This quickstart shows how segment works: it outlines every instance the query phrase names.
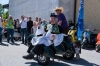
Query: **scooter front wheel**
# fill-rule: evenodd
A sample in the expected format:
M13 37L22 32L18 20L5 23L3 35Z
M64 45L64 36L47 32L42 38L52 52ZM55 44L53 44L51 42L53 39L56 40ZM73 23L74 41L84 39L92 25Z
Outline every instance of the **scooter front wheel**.
M100 47L98 46L97 45L95 50L97 51L95 52L99 52L100 51Z
M37 60L40 65L47 65L50 60L50 57L45 56L44 54L39 54L41 55L37 55Z

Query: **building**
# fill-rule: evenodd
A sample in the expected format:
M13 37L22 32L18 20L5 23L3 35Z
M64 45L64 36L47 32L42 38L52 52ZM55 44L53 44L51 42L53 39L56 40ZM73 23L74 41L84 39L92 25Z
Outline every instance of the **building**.
M24 15L29 17L30 15L34 20L35 17L39 17L43 19L49 20L50 13L55 12L52 10L58 6L63 6L64 8L64 14L65 14L67 19L72 19L73 21L74 17L74 0L9 0L9 8L10 6L9 11L11 16L12 15L16 20L16 18L20 18L21 15Z
M52 10L58 6L62 6L64 9L64 13L67 19L67 20L72 19L74 23L77 23L77 17L79 8L80 0L9 0L9 9L10 15L12 15L15 19L20 18L21 15L30 16L34 19L36 17L41 17L43 19L49 20L49 16L51 12L55 12ZM85 7L84 5L85 11L84 16L85 28L95 29L99 29L100 28L99 25L100 21L99 23L100 19L100 6L99 8L100 4L99 5L100 1L100 0L84 0L84 3Z
M5 4L4 6L3 4L3 9L8 9L9 11L9 4Z
M91 30L96 29L100 30L100 0L84 0L84 13L85 11L84 16L84 21L85 25L84 23L85 27L86 28L90 28ZM76 20L77 18L79 8L80 0L77 0L76 11Z

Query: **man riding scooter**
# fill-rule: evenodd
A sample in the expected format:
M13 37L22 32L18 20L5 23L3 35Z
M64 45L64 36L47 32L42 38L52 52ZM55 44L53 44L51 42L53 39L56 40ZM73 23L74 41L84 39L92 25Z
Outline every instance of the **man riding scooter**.
M30 54L22 57L25 59L33 59L35 54L39 54L43 52L43 47L46 46L50 46L52 44L51 40L55 41L54 42L54 46L58 46L60 43L61 45L61 43L63 40L63 33L62 35L63 32L61 27L56 24L57 20L56 17L57 17L53 12L50 17L51 17L50 20L50 21L52 25L49 30L46 34L46 35L41 37L34 41L33 39L32 41L32 45L36 46L33 48L32 49ZM59 41L58 42L58 40L59 40Z

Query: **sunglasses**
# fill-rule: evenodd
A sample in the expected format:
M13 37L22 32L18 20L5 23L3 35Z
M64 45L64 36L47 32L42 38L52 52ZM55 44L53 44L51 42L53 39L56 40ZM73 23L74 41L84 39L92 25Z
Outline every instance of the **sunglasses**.
M57 10L55 11L59 11L61 10Z

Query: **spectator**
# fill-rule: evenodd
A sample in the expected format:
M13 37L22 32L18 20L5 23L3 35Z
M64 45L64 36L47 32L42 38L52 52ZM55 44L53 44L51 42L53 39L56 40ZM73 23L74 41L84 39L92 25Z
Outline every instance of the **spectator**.
M25 16L24 17L24 21L25 19L28 23L29 20L29 17Z
M18 33L20 33L21 26L20 25L19 19L17 19L16 22L16 28L18 29Z
M47 22L44 18L41 25L44 27L47 23Z
M5 28L7 24L6 20L4 19L2 23L3 28Z
M20 20L21 30L22 40L22 44L25 44L26 46L27 40L27 22L24 18L24 16L21 16L21 22ZM24 38L25 35L25 40Z
M14 27L16 30L17 26L16 27L17 23L16 25L17 22L14 18Z
M14 22L12 16L9 16L8 20L7 21L7 41L9 44L10 36L11 34L11 41L14 45L13 35L14 37Z
M66 18L64 14L63 13L64 10L63 7L58 7L53 10L57 13L58 22L58 26L59 24L62 28L64 33L67 34L68 32L68 27Z
M2 17L0 15L0 44L2 44Z
M33 26L32 31L35 35L37 29L38 21L38 17L36 17L34 23L33 21Z
M31 30L33 25L33 20L32 22L31 17L29 17L29 21L27 22L27 26L28 36L31 34Z
M72 26L74 26L74 22L73 24L71 18L69 21L69 28Z
M42 23L42 19L40 17L38 21L38 22Z

